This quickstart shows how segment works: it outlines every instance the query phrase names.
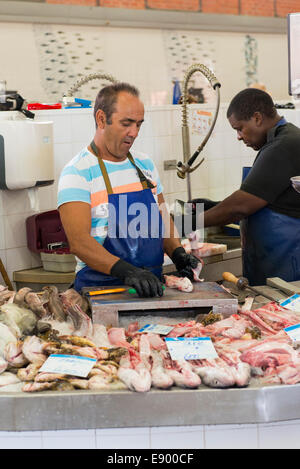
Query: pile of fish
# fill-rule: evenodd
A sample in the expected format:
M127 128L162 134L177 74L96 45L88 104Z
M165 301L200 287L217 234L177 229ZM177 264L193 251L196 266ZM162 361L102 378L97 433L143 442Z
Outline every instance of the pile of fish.
M228 317L211 313L202 316L201 323L193 320L175 325L166 337L210 337L218 354L218 358L198 360L172 360L163 336L153 333L140 333L138 322L131 323L128 327L106 327L100 324L92 324L86 299L72 289L59 293L55 286L44 287L43 292L35 293L27 287L13 293L0 285L0 392L5 389L32 392L47 390L71 390L78 389L111 391L125 389L144 393L152 388L169 389L173 386L184 388L198 388L201 384L214 388L245 387L255 378L262 384L295 384L300 382L300 351L285 332L283 328L300 323L300 313L289 311L272 302L256 310L242 309ZM51 354L64 354L91 357L97 360L89 375L85 378L55 373L41 372L40 368Z

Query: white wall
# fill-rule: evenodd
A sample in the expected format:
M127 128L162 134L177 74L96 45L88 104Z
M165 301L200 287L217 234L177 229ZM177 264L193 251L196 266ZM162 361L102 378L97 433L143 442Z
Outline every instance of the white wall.
M97 26L18 23L0 23L0 48L1 66L0 79L6 79L8 89L16 90L29 101L55 102L62 99L63 94L83 75L98 72L111 73L117 80L131 82L140 88L143 99L146 105L158 104L156 93L160 93L160 104L172 103L172 79L176 77L182 80L185 72L189 66L195 63L205 64L214 72L221 83L221 98L223 102L229 102L233 95L247 86L247 77L250 65L246 55L248 34L225 32L195 31L179 31L155 29L138 29L103 27ZM288 99L288 71L287 38L286 34L270 34L254 33L250 35L254 48L252 52L257 62L254 66L255 80L263 82L275 100ZM77 96L94 100L97 91L103 83L99 80L94 80L81 88ZM194 75L191 79L199 86L203 87L207 102L211 97L211 92L207 80L201 75Z
M0 431L0 449L131 449L135 450L142 449L250 449L300 449L300 420L291 420L291 421L275 422L263 424L231 425L209 425L166 427L118 428L78 430L44 431L10 432ZM138 451L132 454L139 455Z

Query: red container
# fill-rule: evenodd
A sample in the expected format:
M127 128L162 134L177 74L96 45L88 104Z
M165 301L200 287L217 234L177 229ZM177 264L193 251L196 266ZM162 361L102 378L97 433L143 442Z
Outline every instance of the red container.
M49 244L58 243L57 249L52 249L51 252L61 251L61 243L64 243L64 252L69 254L69 247L66 235L63 228L58 210L53 210L51 211L43 212L31 216L26 219L26 223L27 245L29 250L33 252L39 253L43 251L49 252Z
M60 109L62 108L62 104L60 103L51 104L35 103L30 103L27 105L27 109L30 110L36 110L55 109Z

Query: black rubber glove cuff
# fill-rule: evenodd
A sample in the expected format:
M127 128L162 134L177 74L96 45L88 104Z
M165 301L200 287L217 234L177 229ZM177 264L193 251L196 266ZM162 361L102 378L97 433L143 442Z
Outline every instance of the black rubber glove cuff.
M110 273L113 276L118 278L122 281L124 281L125 277L131 274L134 274L138 268L127 262L122 259L119 259L112 267Z
M175 265L178 271L185 267L185 263L182 263L183 254L184 256L186 253L185 249L182 247L177 247L173 252L171 258L172 261Z
M179 275L183 277L188 277L192 281L194 276L192 268L193 269L195 269L200 261L196 257L191 254L186 253L185 249L182 247L178 247L173 251L172 256L171 258L176 267L177 272L178 271Z
M121 259L112 266L111 271L111 275L118 278L126 285L132 286L137 292L140 297L147 297L162 296L163 294L162 284L158 277L151 272L145 269L136 267L129 263Z

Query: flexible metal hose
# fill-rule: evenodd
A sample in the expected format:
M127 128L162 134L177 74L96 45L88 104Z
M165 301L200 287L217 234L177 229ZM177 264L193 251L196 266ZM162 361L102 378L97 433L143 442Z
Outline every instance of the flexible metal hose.
M219 91L221 84L209 68L202 64L195 64L190 66L186 72L184 77L182 97L182 135L183 151L184 163L178 161L177 170L177 175L181 178L185 178L187 173L188 191L189 200L191 199L190 174L199 164L194 168L190 168L199 154L202 150L207 142L212 132L215 125L219 110L220 102L220 93ZM188 84L191 77L195 72L201 72L207 79L211 85L217 92L217 100L215 114L208 133L203 141L191 157L190 156L189 127L188 129L188 111L187 107L188 95Z
M90 81L96 79L105 79L113 83L116 83L117 81L114 77L109 74L99 73L92 73L78 80L67 92L65 96L68 97L72 97L78 90L81 86Z

